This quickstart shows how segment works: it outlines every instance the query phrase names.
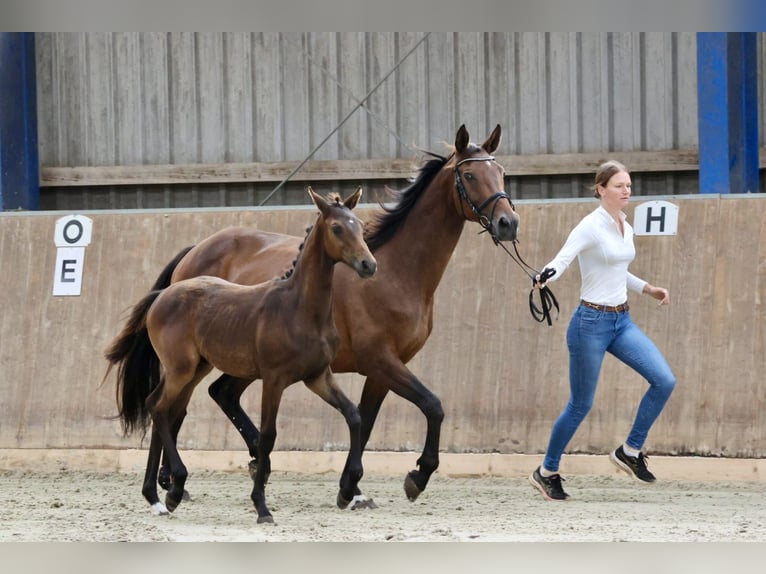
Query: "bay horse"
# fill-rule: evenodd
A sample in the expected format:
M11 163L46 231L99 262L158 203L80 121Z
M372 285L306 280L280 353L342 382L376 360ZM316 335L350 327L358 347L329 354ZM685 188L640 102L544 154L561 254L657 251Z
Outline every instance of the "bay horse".
M342 203L339 196L326 200L308 188L308 192L320 214L308 233L291 270L284 277L252 285L237 284L204 274L176 282L164 289L153 291L137 304L123 332L115 338L107 352L107 357L121 356L117 393L120 416L127 431L142 423L145 431L150 415L153 426L142 493L157 515L173 511L183 498L187 472L176 447L177 432L195 387L214 367L223 372L215 384L244 388L256 379L262 379L261 431L257 445L258 464L251 496L260 522L274 522L265 500L265 487L270 471L270 455L276 439L276 417L284 389L301 379L307 387L344 415L350 434L350 450L337 504L343 508L352 500L362 475L360 417L357 406L340 390L329 367L340 343L334 321L332 292L335 263L342 261L357 278L370 278L378 266L363 237L363 224L352 211L362 194L361 187ZM164 505L158 501L157 484L161 452L169 466L170 482ZM150 343L123 355L136 329L145 329ZM156 365L162 368L161 379Z
M364 230L367 243L380 265L374 278L361 283L345 266L338 269L333 278L334 317L340 337L340 346L332 365L333 372L356 372L366 377L359 405L361 420L361 444L364 451L385 396L391 391L417 406L427 419L427 429L423 451L417 462L418 468L405 475L404 487L407 498L412 502L424 491L439 462L440 430L444 414L440 399L406 366L426 342L432 331L434 296L467 221L477 222L496 241L515 241L520 220L504 187L504 170L492 155L501 142L501 128L498 124L481 146L471 142L464 124L457 131L449 157L426 152L430 156L409 186L398 192L396 205L380 207ZM180 251L158 276L154 289L198 275L215 275L243 285L257 283L277 275L296 254L300 238L235 226L217 232L195 246ZM240 407L240 397L249 383L241 379L221 378L209 386L209 393L242 435L252 460L250 467L257 469L259 432ZM367 500L357 488L359 506L375 506L371 499ZM137 331L135 345L147 345L146 333ZM168 486L164 463L159 476L163 488ZM346 466L343 477L352 471Z

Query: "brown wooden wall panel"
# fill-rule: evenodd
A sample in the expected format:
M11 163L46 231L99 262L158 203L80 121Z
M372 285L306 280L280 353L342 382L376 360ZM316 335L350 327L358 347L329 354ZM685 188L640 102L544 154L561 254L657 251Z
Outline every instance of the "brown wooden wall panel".
M4 307L0 320L0 448L134 448L140 437L122 437L118 422L108 418L115 413L114 382L99 386L105 368L102 351L118 330L125 311L144 295L165 263L180 249L228 225L241 224L301 235L315 217L312 208L279 209L103 212L85 213L93 219L93 240L86 249L82 295L78 297L51 297L55 259L54 224L64 213L0 214L0 291ZM672 198L680 207L678 236L636 238L638 257L630 269L637 275L671 290L672 306L658 309L653 299L630 295L633 317L666 354L677 376L679 385L646 443L650 452L766 457L766 390L762 381L766 357L766 332L763 319L766 241L766 202L762 196ZM445 411L441 449L452 452L542 453L551 426L568 398L566 333L569 318L579 298L579 271L575 265L552 286L561 303L561 317L551 328L533 321L526 306L530 280L475 224L468 224L437 293L433 336L409 367L442 400ZM570 452L605 452L625 438L645 383L628 368L607 356L593 410L570 444ZM277 449L343 450L349 442L342 417L298 383L285 393L278 423ZM522 223L519 250L528 263L540 267L550 260L579 219L597 206L595 200L566 200L550 202L519 202ZM425 419L415 407L391 393L383 406L369 444L371 450L421 450L425 434ZM196 391L179 442L186 449L239 449L242 441L208 397L203 383ZM338 375L342 386L357 401L364 381L357 375ZM260 382L245 392L244 405L258 421Z

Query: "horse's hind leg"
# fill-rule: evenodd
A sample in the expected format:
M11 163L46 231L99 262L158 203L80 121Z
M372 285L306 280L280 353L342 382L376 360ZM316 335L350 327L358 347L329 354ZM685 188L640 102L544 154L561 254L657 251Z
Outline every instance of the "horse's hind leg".
M240 398L244 391L253 382L250 380L237 378L227 374L223 374L210 385L208 391L210 396L220 407L235 427L243 439L251 457L249 465L250 476L254 481L257 471L259 430L241 407Z
M340 488L337 500L338 507L343 509L353 502L352 509L356 508L367 507L375 508L374 502L361 496L357 486L363 474L363 468L361 458L361 448L360 431L361 421L358 409L342 391L337 385L332 373L329 368L317 378L305 382L306 386L325 401L343 414L349 428L350 446L345 466L340 481Z
M162 443L160 435L153 425L151 433L150 443L144 480L142 490L142 494L151 506L153 514L162 515L170 513L168 510L159 500L157 489L157 472L160 461L160 456L162 452Z
M173 425L178 419L178 415L185 411L196 383L203 377L204 373L185 384L174 383L174 377L166 372L164 384L151 393L147 400L147 407L152 416L153 424L153 440L155 431L160 438L164 456L170 469L170 486L165 497L165 505L168 511L173 512L183 499L184 487L188 474L187 470L180 457L175 441ZM157 465L160 461L159 450L155 456ZM157 481L156 472L152 477L153 481Z
M169 465L163 450L162 462L159 469L158 482L160 486L165 490L169 489L171 485L171 479ZM173 441L177 446L177 439L179 432L187 413L185 409L176 419L171 428ZM184 490L182 501L188 501L192 499L188 491Z

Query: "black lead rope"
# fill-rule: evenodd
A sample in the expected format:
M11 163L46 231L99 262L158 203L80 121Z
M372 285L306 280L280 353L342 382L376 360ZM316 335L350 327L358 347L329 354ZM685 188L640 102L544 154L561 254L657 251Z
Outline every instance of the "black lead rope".
M547 322L548 326L552 326L552 320L551 309L556 308L556 319L558 320L560 312L559 304L551 289L545 284L555 273L555 269L546 268L541 271L539 271L527 264L519 254L516 241L513 242L515 257L507 248L503 243L495 240L495 243L501 246L506 252L524 271L532 281L533 286L529 294L529 306L530 312L535 320L540 323ZM535 291L539 291L540 303L540 307L536 304L534 296ZM540 274L540 282L542 286L536 289L536 275Z
M492 228L491 220L499 200L504 198L508 200L513 209L513 204L509 196L504 192L498 192L477 206L471 200L466 193L458 167L464 163L476 161L495 161L493 156L465 158L456 164L454 169L456 190L461 200L466 202L476 216L480 225L483 229L480 233L489 232L494 243L501 246L506 252L522 269L532 281L533 287L529 294L529 309L534 319L538 322L546 321L548 325L552 327L551 309L555 307L558 319L560 310L558 302L554 294L544 283L555 274L555 270L546 268L542 271L537 270L526 263L518 252L517 242L513 241L515 256L507 248L496 236ZM486 206L492 202L492 208L489 219L481 213ZM536 281L535 276L539 274L542 287L535 289ZM540 306L535 303L534 293L539 290Z

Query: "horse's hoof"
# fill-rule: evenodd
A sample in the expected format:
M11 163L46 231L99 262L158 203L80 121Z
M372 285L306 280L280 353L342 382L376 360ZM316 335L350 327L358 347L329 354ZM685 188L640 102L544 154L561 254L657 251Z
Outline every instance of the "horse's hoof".
M161 502L157 502L151 505L152 513L157 516L169 515L168 509Z
M339 509L343 510L343 509L347 508L351 501L344 498L340 492L339 492L337 496L336 503Z
M171 488L172 484L172 480L170 475L168 471L163 472L163 469L160 469L158 480L159 485L163 490L167 491ZM184 489L182 497L182 501L190 501L191 497L188 491Z
M171 497L168 491L165 498L165 505L169 512L173 512L177 508L181 501L182 500L176 500ZM182 498L183 500L183 495Z
M423 490L418 487L413 478L415 471L411 471L406 477L404 483L404 489L407 497L410 502L415 501L422 492Z
M259 524L268 523L272 524L274 523L273 516L269 514L270 515L259 516L257 520L258 525Z
M367 509L375 509L379 507L374 503L373 499L369 498L365 495L359 494L360 495L355 495L350 505L350 510Z

